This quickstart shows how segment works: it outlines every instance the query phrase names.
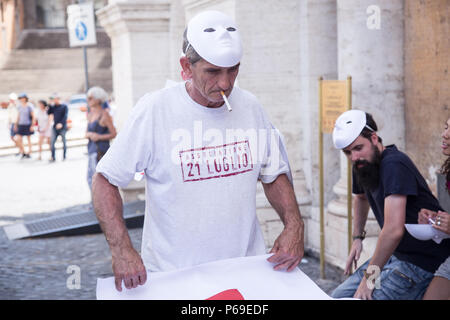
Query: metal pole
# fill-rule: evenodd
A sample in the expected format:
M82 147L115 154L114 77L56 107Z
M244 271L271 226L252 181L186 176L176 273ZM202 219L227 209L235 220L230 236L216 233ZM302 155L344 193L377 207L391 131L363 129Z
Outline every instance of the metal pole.
M85 92L86 94L89 88L88 68L87 50L86 46L83 46L84 65L85 81ZM87 0L79 0L78 3L81 4L85 2Z
M89 88L88 68L87 51L87 50L86 46L83 46L84 64L85 82L85 92L86 94Z
M322 114L323 110L322 91L322 85L323 77L320 77L319 80L319 191L320 199L319 197L320 215L320 275L321 279L325 279L325 253L324 230L324 179L323 156L323 133Z
M347 203L348 225L348 252L350 252L352 244L352 180L351 161L347 158ZM347 95L348 103L348 110L352 109L352 77L348 75L347 81L347 85L348 91Z

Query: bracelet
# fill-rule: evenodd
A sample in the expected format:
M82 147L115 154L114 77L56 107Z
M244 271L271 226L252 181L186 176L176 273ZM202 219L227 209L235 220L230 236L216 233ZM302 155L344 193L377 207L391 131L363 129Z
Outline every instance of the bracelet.
M364 230L362 233L362 234L355 236L352 237L353 240L360 239L360 240L364 240L366 235L366 231Z

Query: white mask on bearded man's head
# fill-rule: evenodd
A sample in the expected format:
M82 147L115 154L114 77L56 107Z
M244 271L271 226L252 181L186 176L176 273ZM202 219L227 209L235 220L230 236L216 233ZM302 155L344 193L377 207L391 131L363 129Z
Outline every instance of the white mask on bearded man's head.
M188 25L187 36L189 43L202 58L212 64L221 67L232 67L238 64L242 58L243 52L240 35L237 27L233 20L228 16L218 11L206 11L197 15L191 19Z

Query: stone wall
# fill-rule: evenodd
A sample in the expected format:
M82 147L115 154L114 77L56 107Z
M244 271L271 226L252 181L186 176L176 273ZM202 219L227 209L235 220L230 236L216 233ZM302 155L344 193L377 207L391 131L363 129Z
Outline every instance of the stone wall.
M436 177L435 172L440 167L444 160L440 150L441 136L445 122L450 116L450 92L449 88L450 42L450 0L425 0L423 1L405 1L405 70L406 128L406 150L435 191Z
M258 97L274 124L285 136L294 179L297 198L306 221L306 246L319 251L318 138L318 78L345 80L349 74L353 80L353 105L373 114L379 126L381 136L386 144L395 143L402 151L406 149L423 171L429 170L428 163L441 163L433 144L429 143L432 131L437 150L445 111L448 116L448 85L449 27L448 14L449 0L428 1L336 0L295 0L273 1L241 0L181 0L117 1L110 0L108 6L97 13L112 41L114 87L118 88L116 98L122 109L119 113L120 121L125 120L137 99L145 93L163 87L165 79L180 80L179 56L181 52L181 35L187 21L200 11L211 9L219 10L232 16L240 27L244 44L244 54L238 79L239 86L252 92ZM325 204L327 208L325 219L326 256L329 261L342 267L347 257L347 216L344 198L346 193L346 161L342 154L333 148L330 135L325 135ZM257 197L258 213L269 248L282 228L280 220L265 198L260 185ZM367 225L368 237L362 260L373 253L379 229L372 215ZM373 6L379 9L381 24L379 28L370 28L367 23L371 13L367 10Z

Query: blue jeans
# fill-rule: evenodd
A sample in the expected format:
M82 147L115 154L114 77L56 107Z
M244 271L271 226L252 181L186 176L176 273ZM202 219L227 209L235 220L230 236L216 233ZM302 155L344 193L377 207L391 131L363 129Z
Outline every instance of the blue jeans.
M97 161L97 154L96 152L94 153L89 153L88 156L88 161L87 176L87 180L89 187L91 190L92 192L92 178L96 171Z
M60 135L62 139L63 145L63 157L65 160L66 156L66 136L65 138L66 132L66 128L61 128L63 129L58 130L53 127L52 129L51 144L51 149L52 159L55 159L55 144L58 136Z
M396 257L392 256L381 271L379 288L375 288L372 294L372 299L377 300L414 300L421 299L433 277L433 273L428 272L411 263L399 260ZM353 297L357 290L364 275L363 271L367 269L370 259L359 268L345 281L334 290L331 296L334 298L346 298Z

